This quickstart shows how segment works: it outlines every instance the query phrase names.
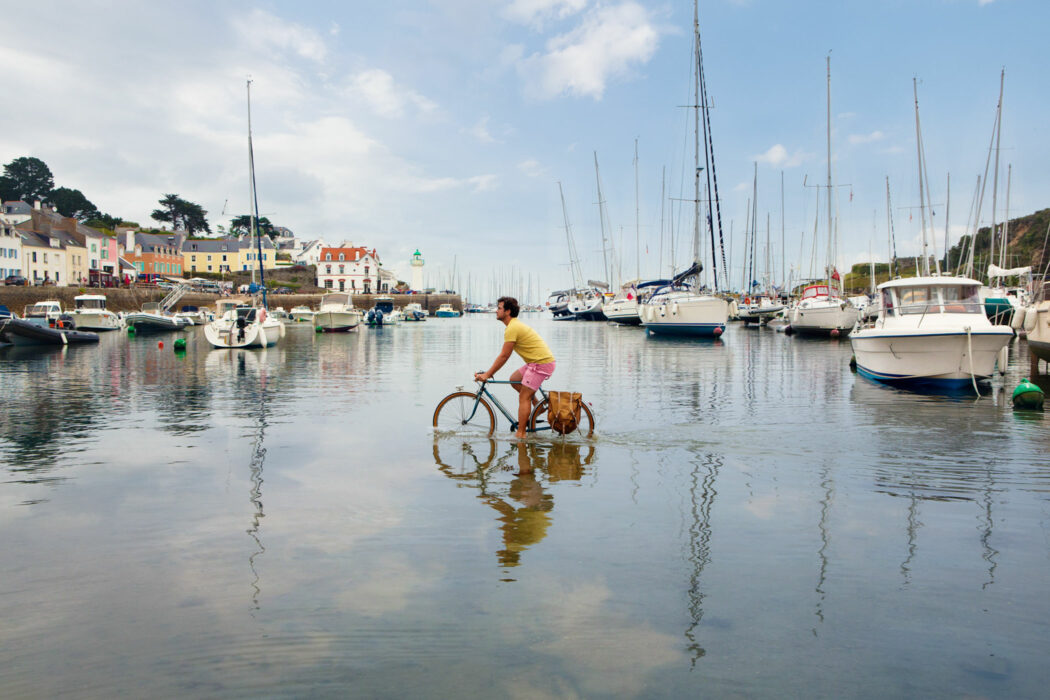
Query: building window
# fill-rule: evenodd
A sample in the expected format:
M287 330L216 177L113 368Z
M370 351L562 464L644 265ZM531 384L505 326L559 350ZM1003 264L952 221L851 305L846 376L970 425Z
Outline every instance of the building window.
M356 281L352 279L351 280L351 290L355 290L356 288Z
M344 274L344 267L343 265L339 265L339 274Z
M339 256L339 260L342 261L345 259L344 253L340 253Z
M330 279L326 279L324 285L326 289L331 289L333 285L332 284L332 280Z
M43 253L43 263L45 263L46 264L48 262L47 257L47 253Z
M339 291L345 291L345 280L340 278L339 283Z
M331 274L332 272L332 266L330 265L326 265L326 274Z
M332 258L331 253L327 253L325 257L326 261L328 261L332 260Z
M191 255L191 263L196 262L196 257L195 255Z
M364 273L366 276L369 272L369 267L367 264L364 268Z

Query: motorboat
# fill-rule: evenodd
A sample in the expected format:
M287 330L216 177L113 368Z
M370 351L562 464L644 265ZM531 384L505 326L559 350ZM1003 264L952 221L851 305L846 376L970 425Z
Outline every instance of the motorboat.
M857 325L850 337L858 373L871 379L887 383L950 389L958 389L991 377L998 361L1000 373L1006 370L1006 350L1014 331L1007 325L993 325L986 315L979 293L980 281L962 277L922 276L888 281L878 286L882 304L877 320Z
M577 321L605 321L606 317L603 311L604 294L595 288L586 288L581 290L577 290L574 295L569 298L569 309Z
M313 319L316 328L323 332L346 332L355 328L361 323L362 313L353 306L351 295L345 292L332 292L324 295L320 302L318 310L314 315Z
M125 315L125 323L129 328L133 328L135 333L146 333L176 331L190 325L185 318L177 318L173 315L165 312L159 302L146 302L138 312L131 312Z
M460 314L450 303L446 303L439 306L435 314L439 318L455 318L460 316Z
M119 316L106 308L107 298L103 295L84 294L74 297L75 309L69 313L73 320L76 328L83 331L108 331L120 329L123 324Z
M22 318L25 320L29 320L45 326L52 325L55 321L61 317L63 313L60 300L43 300L35 303L24 308Z
M718 337L724 333L729 313L729 303L723 298L709 293L685 281L698 276L703 267L696 261L689 269L675 276L669 283L659 287L640 308L641 321L649 335L668 335L702 337Z
M420 303L414 302L406 305L402 310L402 314L405 321L418 322L425 321L427 317L427 314Z
M183 305L179 311L173 314L174 318L185 321L185 324L189 326L198 325L203 325L213 319L209 319L206 311L194 305Z
M834 287L825 282L807 285L803 290L802 296L790 310L789 319L791 330L801 334L837 337L849 333L858 322L859 316L857 308L847 299L842 298Z
M383 295L374 297L374 305L365 316L366 324L375 327L397 325L402 319L402 313L394 307L394 301L392 297Z
M761 294L754 296L745 296L738 306L736 315L738 319L743 321L745 325L752 324L765 325L785 308L778 298L765 294Z
M38 320L20 319L12 317L0 318L0 342L15 345L64 345L88 343L96 343L100 340L98 334L93 332L76 330L72 318L67 315L54 320L52 325L42 323Z
M290 320L295 323L308 323L312 324L314 321L315 311L304 305L292 307L289 313Z
M284 324L278 319L269 314L265 308L253 306L246 303L229 300L220 300L216 305L221 314L213 321L204 326L204 335L214 348L263 348L272 346L285 335Z
M545 304L551 313L554 320L576 320L576 317L569 308L570 294L571 290L553 291Z

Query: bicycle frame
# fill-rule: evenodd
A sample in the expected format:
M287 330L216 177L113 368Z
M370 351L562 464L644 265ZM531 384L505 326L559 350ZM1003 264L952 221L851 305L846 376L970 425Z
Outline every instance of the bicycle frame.
M508 380L488 380L481 383L475 395L475 402L473 410L467 420L472 419L477 411L479 401L482 396L486 397L507 419L511 424L511 430L517 430L518 424L516 413L512 414L499 400L494 394L487 389L487 385L492 384L520 384L520 382L512 382ZM541 402L548 399L548 395L541 386L537 391L541 398ZM526 432L537 432L551 429L549 424L545 427L537 427L535 431L531 430L526 426Z

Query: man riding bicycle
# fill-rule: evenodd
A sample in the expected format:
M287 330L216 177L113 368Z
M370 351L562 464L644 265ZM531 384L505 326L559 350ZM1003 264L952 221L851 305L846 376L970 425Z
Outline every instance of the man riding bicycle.
M519 394L518 426L515 437L524 438L533 403L533 398L543 381L551 376L555 368L555 360L548 346L536 331L518 319L519 305L515 298L506 296L498 299L496 318L505 325L504 342L502 349L489 370L485 372L475 373L474 378L478 381L486 381L502 368L514 351L527 363L510 376L511 385Z

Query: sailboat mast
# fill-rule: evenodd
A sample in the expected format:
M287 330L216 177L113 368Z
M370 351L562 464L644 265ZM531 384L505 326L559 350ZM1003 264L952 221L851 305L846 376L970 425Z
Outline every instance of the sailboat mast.
M694 2L694 35L696 67L694 74L694 207L693 246L693 264L700 264L700 176L699 157L700 135L700 52L698 10L698 2Z
M830 54L826 57L827 77L827 112L826 119L827 163L827 215L828 237L828 268L832 265L833 236L832 223L832 196L831 131L831 87ZM831 269L826 269L826 274L828 278L828 286L831 287Z
M1008 164L1008 170L1006 196L1003 229L1000 248L1000 261L999 266L1004 269L1007 267L1006 250L1008 241L1009 225L1010 194L1012 171L1012 164Z
M604 204L602 193L596 150L594 156L599 211L602 242L603 261L605 270L605 282L612 282L612 277L610 271L607 255L608 241L606 233L606 226Z
M636 219L636 274L635 279L640 279L640 211L639 202L638 151L638 140L636 137L635 142L634 164L635 178Z
M995 245L997 226L996 212L997 204L997 192L1001 129L1001 119L1005 71L1004 68L1001 73L1000 93L997 108L995 140L995 159L993 173L992 216L992 224L990 232L990 261L995 261Z
M257 190L255 179L254 160L252 138L250 100L250 86L252 81L248 78L247 83L248 129L249 163L251 199L250 205L251 209L250 217L251 221L251 230L256 242L256 252L259 269L260 281L262 288L262 298L263 308L267 308L267 292L262 261L262 247L258 229L258 223L259 215L258 211ZM252 280L254 284L254 266Z
M920 222L923 258L922 271L923 276L929 276L929 264L926 222L926 208L921 133L919 117L919 106L917 96L917 79L913 77L913 92L915 108L916 139L920 197Z

